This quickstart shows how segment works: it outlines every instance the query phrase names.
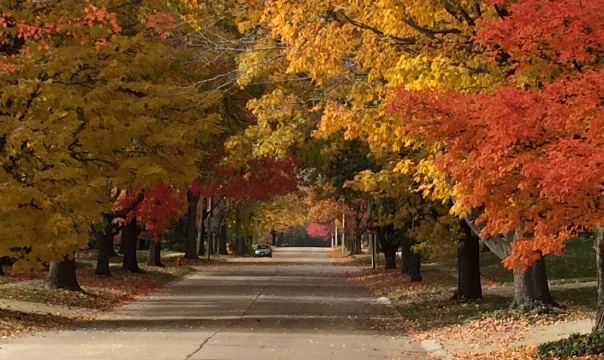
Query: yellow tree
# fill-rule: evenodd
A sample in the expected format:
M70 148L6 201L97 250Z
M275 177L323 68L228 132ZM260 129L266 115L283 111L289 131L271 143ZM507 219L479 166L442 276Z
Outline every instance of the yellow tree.
M298 193L290 193L285 195L278 195L267 201L261 201L256 205L253 217L253 225L257 236L262 236L266 234L270 234L273 246L277 246L277 237L279 233L284 233L291 227L298 225L304 225L307 221L307 212L306 207Z
M2 71L0 78L1 99L0 144L0 225L3 229L0 253L17 256L16 270L40 267L42 262L72 259L74 248L87 242L91 224L102 223L104 214L111 213L113 204L112 189L149 188L161 182L182 186L196 176L196 164L203 154L202 144L218 132L220 118L207 106L213 101L196 88L188 86L191 74L202 77L207 74L206 68L194 62L177 38L164 30L170 26L173 19L162 2L149 2L141 7L124 0L98 0L85 5L60 1L36 2L0 1ZM14 24L25 24L31 33L19 34L23 27Z

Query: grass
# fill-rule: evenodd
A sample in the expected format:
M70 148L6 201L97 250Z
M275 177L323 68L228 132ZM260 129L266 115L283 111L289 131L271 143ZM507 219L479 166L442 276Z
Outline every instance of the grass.
M164 260L166 267L151 267L140 265L142 273L132 273L122 270L120 263L112 262L110 266L112 276L108 277L94 275L94 268L95 262L88 259L76 259L78 280L85 293L49 289L44 285L43 280L46 276L46 272L34 272L0 277L5 280L4 283L13 283L8 286L0 286L0 298L47 304L94 309L107 309L146 295L164 285L180 278L193 271L193 266L207 263L206 259L192 260L185 260L183 266L177 266L174 259L170 258Z
M559 302L564 305L569 306L579 306L588 308L594 310L596 309L597 289L594 287L586 287L582 288L578 288L559 290L552 290L552 296Z
M471 302L454 301L449 299L440 299L423 301L421 304L413 303L397 306L397 310L402 317L407 320L413 321L417 324L419 329L424 331L436 328L466 323L470 321L493 317L500 317L506 315L509 304L509 298L492 295L486 295L483 299Z
M23 313L23 312L8 310L0 310L0 338L7 338L22 333L29 333L54 329L62 329L68 327L72 324L73 320L68 318L47 314L47 315Z
M575 239L567 242L564 251L563 255L559 256L551 254L546 256L546 264L548 275L548 279L552 283L585 282L596 280L596 272L595 251L593 248L593 241L590 239ZM483 277L487 280L497 283L513 283L513 276L511 271L504 268L500 259L491 252L481 254L481 272Z

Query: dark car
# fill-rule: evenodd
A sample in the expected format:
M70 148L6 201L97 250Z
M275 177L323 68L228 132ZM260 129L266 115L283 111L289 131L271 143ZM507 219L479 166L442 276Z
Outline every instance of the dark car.
M254 253L256 257L262 257L266 256L268 257L272 257L272 253L271 246L268 244L257 244L255 248L255 253Z

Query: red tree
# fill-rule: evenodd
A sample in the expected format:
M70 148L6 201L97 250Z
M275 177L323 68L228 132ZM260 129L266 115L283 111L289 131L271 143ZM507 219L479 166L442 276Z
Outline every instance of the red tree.
M594 0L520 0L513 3L499 0L491 2L507 6L507 16L484 21L476 39L494 52L493 61L507 55L513 64L507 86L488 94L463 95L426 90L416 92L400 89L390 109L403 118L408 130L434 143L444 142L447 148L437 161L439 168L449 173L464 195L460 201L468 208L481 208L485 210L479 221L484 222L483 236L515 232L517 240L513 242L512 253L504 262L507 267L523 269L547 253L561 253L566 240L583 230L601 227L604 217L602 201L604 148L604 115L601 109L604 102L604 72L601 60L604 48L604 18L599 10L601 2ZM520 77L533 78L532 86L516 86ZM599 257L604 255L603 240L599 240ZM603 328L604 321L599 321L599 329Z
M330 240L332 234L334 230L332 224L315 223L313 222L308 225L306 230L308 235L312 237L316 237L324 239L326 241Z

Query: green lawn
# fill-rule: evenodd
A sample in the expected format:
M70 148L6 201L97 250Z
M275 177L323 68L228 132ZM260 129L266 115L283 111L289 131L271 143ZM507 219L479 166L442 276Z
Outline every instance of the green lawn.
M546 256L546 263L548 275L548 279L553 283L572 282L582 282L596 280L596 274L595 251L593 248L593 241L590 239L575 239L567 242L564 252L560 257L552 254ZM481 272L484 278L495 282L504 283L509 283L513 282L513 277L512 272L504 268L500 259L491 252L481 254Z
M485 295L483 299L471 302L467 302L453 301L449 299L430 300L424 301L419 304L409 304L402 306L397 306L397 309L403 318L416 322L421 330L425 330L465 323L477 319L506 316L510 302L510 298L493 295Z

